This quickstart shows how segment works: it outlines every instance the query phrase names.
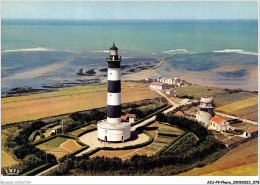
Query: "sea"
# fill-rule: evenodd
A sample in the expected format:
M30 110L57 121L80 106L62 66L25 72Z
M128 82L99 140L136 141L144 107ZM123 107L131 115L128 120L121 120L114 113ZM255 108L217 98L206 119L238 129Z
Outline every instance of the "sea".
M214 87L214 81L224 80L222 85L226 88L240 88L248 90L257 90L257 82L251 82L256 84L246 87L240 84L252 77L252 69L258 67L258 20L110 20L102 21L52 20L2 20L1 31L1 95L15 93L17 89L22 88L40 90L101 82L106 73L104 69L107 65L106 58L109 54L109 49L114 42L119 49L119 53L123 60L122 65L149 65L163 58L169 57L165 62L165 66L156 70L162 76L173 77L177 76L182 78L182 74L199 74L204 72L208 74L213 73L208 76ZM83 69L83 75L79 75L79 69ZM198 78L203 83L204 78ZM94 75L89 71L95 70Z

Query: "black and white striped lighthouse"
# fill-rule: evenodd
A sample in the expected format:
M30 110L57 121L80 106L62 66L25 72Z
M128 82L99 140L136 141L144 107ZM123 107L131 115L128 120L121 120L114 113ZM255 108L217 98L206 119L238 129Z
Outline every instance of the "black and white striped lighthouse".
M98 129L98 138L101 140L111 142L119 142L124 141L130 138L131 132L130 122L122 122L121 119L121 70L120 66L122 59L118 55L118 49L113 42L113 46L110 49L110 53L109 57L107 57L108 66L107 77L108 81L107 96L107 118L108 119L99 121L97 125Z
M110 55L107 59L108 65L108 71L107 76L108 80L107 99L107 122L110 123L120 123L121 121L121 68L120 70L121 56L119 59L118 53L118 49L113 42L113 46L110 49Z

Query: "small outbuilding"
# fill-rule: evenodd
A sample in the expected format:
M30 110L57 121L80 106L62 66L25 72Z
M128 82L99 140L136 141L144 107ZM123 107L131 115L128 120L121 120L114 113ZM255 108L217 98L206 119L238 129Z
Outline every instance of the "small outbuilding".
M174 92L170 89L167 89L165 93L169 95L172 95L173 93Z
M136 120L136 115L135 114L131 114L127 113L125 116L121 116L121 120L124 121L129 121L129 123L134 123Z
M57 133L55 134L60 133L62 132L62 126L60 125L58 125L52 128L51 129L51 133Z

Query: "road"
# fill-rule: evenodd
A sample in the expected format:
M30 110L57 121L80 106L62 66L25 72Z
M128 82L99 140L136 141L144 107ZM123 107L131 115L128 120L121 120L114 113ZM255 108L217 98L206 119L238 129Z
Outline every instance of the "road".
M35 175L36 176L40 176L46 173L55 168L59 166L59 164L55 165L54 166L43 171Z
M215 112L216 115L218 115L229 118L233 119L237 119L242 121L246 123L257 125L258 125L258 122L253 121L241 118L238 117L225 114L219 112Z

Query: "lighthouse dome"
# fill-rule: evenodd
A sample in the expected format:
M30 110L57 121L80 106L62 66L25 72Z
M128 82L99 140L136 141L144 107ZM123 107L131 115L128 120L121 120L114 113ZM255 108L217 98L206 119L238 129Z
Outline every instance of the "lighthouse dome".
M113 42L113 46L109 49L112 50L118 50L118 49Z

